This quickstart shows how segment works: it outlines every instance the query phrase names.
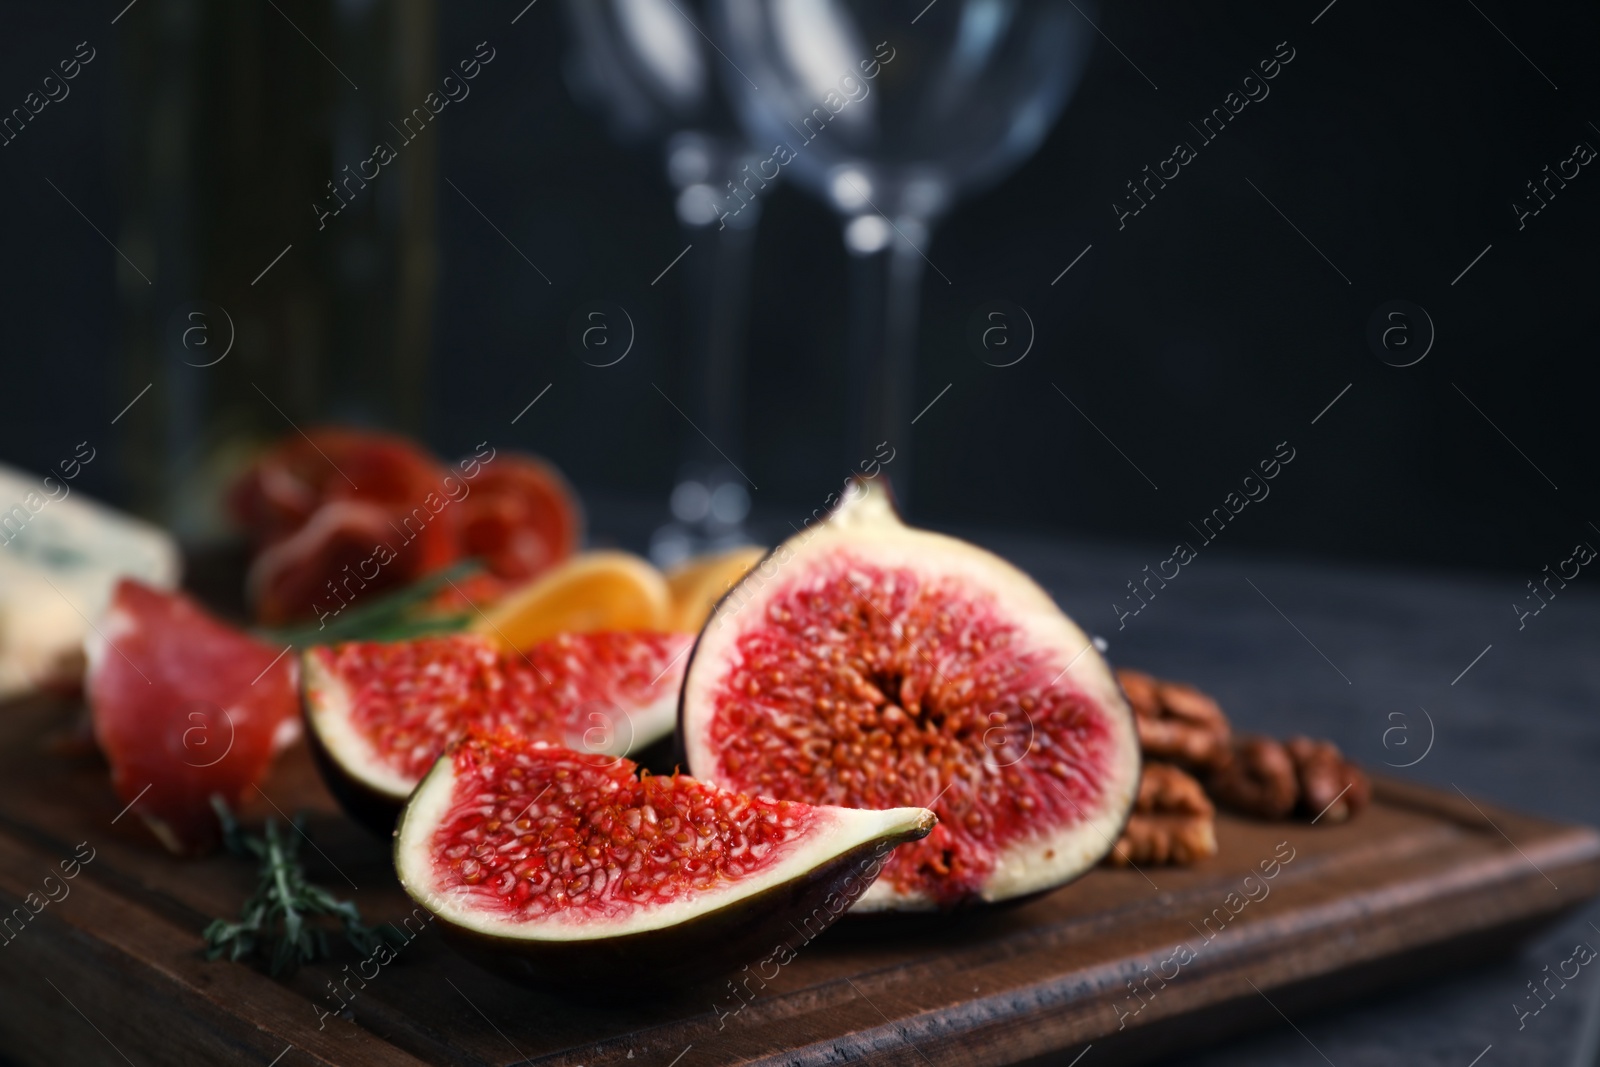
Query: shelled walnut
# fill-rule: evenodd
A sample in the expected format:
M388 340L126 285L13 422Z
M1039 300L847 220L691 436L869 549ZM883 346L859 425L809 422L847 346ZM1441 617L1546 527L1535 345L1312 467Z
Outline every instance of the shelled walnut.
M1197 780L1174 765L1148 761L1144 766L1134 810L1120 839L1104 862L1114 866L1159 864L1190 865L1215 854L1217 849L1214 827L1214 807Z
M1135 715L1142 751L1148 756L1194 770L1207 771L1227 762L1231 731L1229 723L1216 701L1192 686L1160 680L1137 670L1120 669L1117 675Z
M1294 810L1301 793L1295 763L1284 745L1274 739L1263 737L1245 737L1237 741L1222 764L1214 769L1207 780L1207 789L1224 807L1266 819L1287 818Z
M1371 784L1365 773L1344 758L1339 749L1331 742L1296 736L1284 746L1295 765L1299 786L1299 815L1338 824L1348 820L1368 805L1371 798Z
M1299 736L1286 743L1263 737L1241 738L1233 747L1229 762L1213 771L1206 783L1211 794L1226 807L1261 818L1282 819L1294 814L1317 821L1346 822L1370 802L1371 786L1364 772L1348 761L1332 743Z

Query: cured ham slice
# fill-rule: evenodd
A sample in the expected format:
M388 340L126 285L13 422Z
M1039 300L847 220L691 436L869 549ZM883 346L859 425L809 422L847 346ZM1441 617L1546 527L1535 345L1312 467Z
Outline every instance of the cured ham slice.
M400 587L459 558L458 535L459 508L452 503L468 492L465 482L405 438L362 431L327 428L289 437L258 460L233 489L230 502L234 515L260 547L248 577L249 592L260 620L273 625L316 617L340 610L348 598Z
M125 579L118 583L109 608L86 642L88 669L87 689L96 740L110 762L114 789L168 849L180 854L200 853L216 843L221 832L209 800L215 794L234 807L266 774L274 755L299 735L298 657L248 636L213 617L190 598Z

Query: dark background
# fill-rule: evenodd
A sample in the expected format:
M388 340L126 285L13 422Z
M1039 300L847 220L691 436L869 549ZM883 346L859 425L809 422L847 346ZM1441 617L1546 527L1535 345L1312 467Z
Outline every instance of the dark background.
M1086 78L1038 156L996 188L958 206L925 249L937 269L925 281L914 408L952 388L915 426L914 508L919 521L1172 544L1287 439L1297 459L1219 540L1230 548L1536 573L1594 532L1594 242L1600 179L1587 167L1520 233L1510 204L1582 139L1600 147L1594 49L1600 17L1593 5L1512 6L1500 0L1406 8L1364 0L1292 4L1107 4L1097 21L1126 57L1098 37ZM544 0L509 27L520 0L440 6L435 53L443 67L489 38L498 57L436 122L437 285L421 429L448 456L487 438L552 457L584 492L663 506L689 426L654 389L681 396L682 275L649 284L684 246L657 152L615 146L600 119L574 102L561 72L566 37L560 5ZM64 196L138 261L119 224L128 209L129 44L143 18L169 17L175 5L149 0L108 26L119 4L6 5L0 44L0 107L11 108L86 37L99 56L17 142L0 149L0 349L7 369L0 460L43 471L86 437L109 444L80 484L103 497L150 511L133 477L143 439L107 423L144 384L124 364L126 268ZM846 257L831 213L788 185L767 198L754 271L746 443L729 451L757 485L757 513L779 523L811 513L851 464L845 391ZM1283 40L1297 56L1253 103L1120 233L1111 205L1146 164L1155 164ZM596 298L623 303L639 327L634 353L607 370L584 365L566 342L573 309ZM1395 298L1422 304L1438 329L1429 357L1408 369L1380 363L1364 339L1373 310ZM992 298L1025 306L1038 327L1035 349L1016 367L988 367L968 343L968 322ZM293 77L342 84L302 39L277 25L263 61ZM239 261L262 265L289 239L300 253L316 240L308 210L297 234L268 234ZM294 419L385 417L356 407L302 407L283 405ZM268 344L217 370L248 379L276 357ZM328 355L382 368L354 342ZM552 390L513 428L508 421L549 382ZM445 180L453 181L506 236L504 240ZM219 142L268 132L218 128ZM1055 286L1050 281L1089 244L1094 247ZM319 188L284 193L309 205Z

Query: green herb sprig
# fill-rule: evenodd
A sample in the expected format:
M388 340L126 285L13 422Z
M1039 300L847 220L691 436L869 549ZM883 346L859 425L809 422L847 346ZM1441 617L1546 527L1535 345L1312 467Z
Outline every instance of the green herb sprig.
M260 876L256 889L246 901L239 922L216 919L204 930L206 959L255 957L266 961L271 975L292 973L299 965L327 957L331 952L329 924L317 920L335 919L345 939L364 955L370 955L382 944L396 945L404 942L391 927L371 928L364 924L354 903L337 899L330 892L308 881L299 858L300 841L304 840L304 818L296 817L293 833L280 832L278 822L268 819L262 838L245 833L220 797L212 797L212 804L222 825L226 848L235 855L260 861Z
M467 560L426 576L411 584L340 613L324 624L306 624L261 631L263 638L274 644L291 644L297 648L355 640L391 641L461 631L473 620L472 612L428 613L423 610L431 599L448 585L467 579L483 569L478 560Z

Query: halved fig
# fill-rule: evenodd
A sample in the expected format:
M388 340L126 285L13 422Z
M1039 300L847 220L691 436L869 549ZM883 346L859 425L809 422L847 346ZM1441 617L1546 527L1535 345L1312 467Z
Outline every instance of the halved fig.
M613 757L636 752L671 733L689 636L649 632L599 632L562 635L521 652L501 652L483 636L457 635L391 643L355 642L311 648L304 654L303 696L312 747L331 789L351 815L384 837L391 833L403 802L447 745L471 730L505 732Z
M838 918L873 881L896 844L927 835L937 819L922 807L867 811L783 801L724 790L682 775L652 776L627 760L581 753L521 738L472 734L447 750L412 795L396 832L395 865L402 885L417 903L435 915L462 954L511 979L560 991L601 983L607 990L673 987L799 948Z
M784 542L721 601L701 633L687 669L680 705L680 736L690 774L728 788L790 800L857 808L930 807L940 824L926 839L900 850L855 911L924 911L1028 897L1066 883L1092 867L1115 843L1136 797L1140 773L1139 745L1130 709L1099 651L1038 585L1006 561L960 540L903 525L881 480L850 482L840 503L822 523Z

